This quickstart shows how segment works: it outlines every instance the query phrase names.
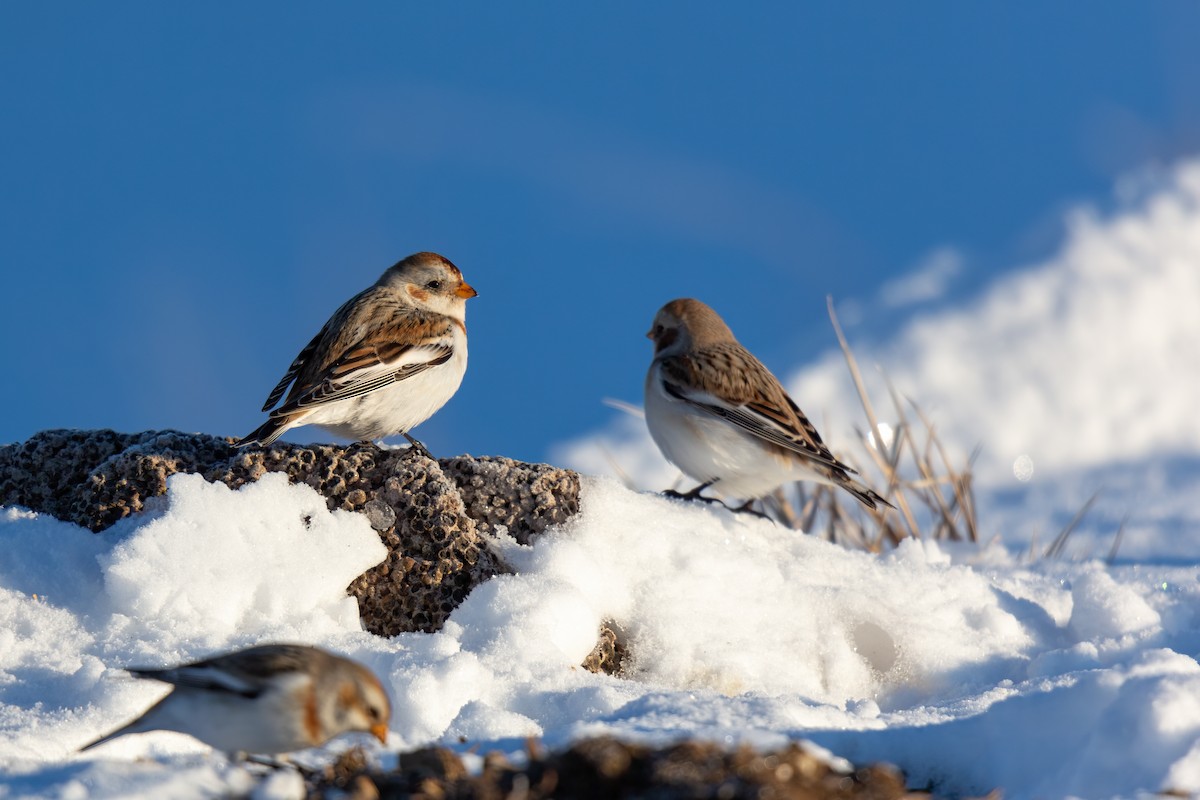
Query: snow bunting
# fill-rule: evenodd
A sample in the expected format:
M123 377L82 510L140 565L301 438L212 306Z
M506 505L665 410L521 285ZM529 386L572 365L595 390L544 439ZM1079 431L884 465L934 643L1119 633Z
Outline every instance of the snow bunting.
M708 487L722 495L754 500L793 480L811 480L844 488L870 509L886 500L849 476L855 471L838 461L774 375L739 342L715 310L695 299L676 299L661 307L647 336L654 342L655 354L645 382L645 417L651 436L667 459L701 485L685 496L696 499Z
M377 440L400 432L414 445L418 444L407 432L430 417L450 399L461 384L467 364L465 300L477 295L454 264L438 254L423 252L408 257L386 270L376 283L341 306L292 363L263 406L263 412L271 409L291 386L286 398L265 423L241 440L238 445L269 445L288 429L313 423L336 435L356 440Z
M159 669L132 668L127 671L140 678L150 678L173 684L175 689L133 722L80 748L86 750L127 734L161 730L182 732L226 753L277 754L317 746L344 732L367 731L386 744L390 714L390 701L376 676L363 665L311 646L277 644L254 647L171 668Z

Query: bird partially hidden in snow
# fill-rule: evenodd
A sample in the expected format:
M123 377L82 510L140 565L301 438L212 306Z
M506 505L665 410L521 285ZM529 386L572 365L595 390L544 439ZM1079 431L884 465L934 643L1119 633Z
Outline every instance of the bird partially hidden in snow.
M809 480L843 488L865 506L892 505L852 476L856 472L833 456L814 427L771 372L735 338L729 327L713 309L696 299L676 299L660 308L647 335L654 343L655 353L645 381L645 418L651 436L666 458L700 485L682 497L703 500L701 492L709 488L723 496L745 499L748 504L790 481Z
M391 710L389 699L378 678L362 664L315 647L291 644L273 644L253 647L170 668L129 668L132 675L173 684L174 690L132 722L80 748L85 751L124 735L161 730L185 733L225 753L275 755L317 746L345 732L368 732L386 744Z

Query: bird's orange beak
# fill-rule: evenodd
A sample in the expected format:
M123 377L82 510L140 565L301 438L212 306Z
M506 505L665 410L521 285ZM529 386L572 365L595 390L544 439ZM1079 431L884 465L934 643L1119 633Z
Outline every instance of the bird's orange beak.
M382 744L386 745L389 731L386 723L380 722L370 728L370 733L376 737Z
M475 297L478 295L477 291L464 281L460 285L455 291L455 294L459 297L465 299Z
M647 339L653 340L654 338L654 331L652 327L645 335Z

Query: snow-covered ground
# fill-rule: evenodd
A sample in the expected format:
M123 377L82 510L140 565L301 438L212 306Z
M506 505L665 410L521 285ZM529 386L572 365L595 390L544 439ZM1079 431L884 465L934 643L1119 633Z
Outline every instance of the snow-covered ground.
M0 763L0 796L205 796L246 788L251 776L177 733L128 737L81 755L72 750L140 712L162 694L162 686L121 676L121 665L168 663L258 641L311 641L361 659L382 675L395 701L391 750L434 742L520 749L520 736L541 735L550 746L600 732L658 743L686 735L770 746L803 737L856 761L889 760L945 793L979 793L1001 785L1010 797L1101 796L1167 787L1200 792L1200 628L1200 565L1107 568L1097 563L1017 562L1001 547L950 552L912 540L882 558L852 551L754 519L630 491L609 478L587 481L580 516L531 547L496 541L519 572L479 586L440 632L383 639L362 632L343 586L382 556L377 538L363 518L327 510L313 490L272 475L237 492L184 474L171 479L167 508L124 521L101 537L66 523L10 508L0 522ZM592 648L601 618L613 619L629 637L633 659L625 679L590 674L576 666Z
M1200 165L1183 163L1107 214L1077 212L1057 256L1003 279L966 305L922 311L884 346L859 347L860 361L884 365L898 386L931 409L947 441L962 452L983 441L979 470L984 546L949 546L911 541L881 556L848 550L759 520L627 489L612 477L585 480L581 514L526 548L504 537L493 542L518 572L480 585L439 633L379 638L362 632L344 586L383 556L376 535L357 515L328 511L314 492L273 475L236 492L189 475L173 476L165 502L98 535L15 508L0 513L0 797L200 797L247 791L256 778L180 734L130 736L81 755L74 749L146 709L164 688L122 676L120 666L171 663L261 641L309 641L360 659L380 673L395 702L388 752L427 744L520 750L523 736L540 735L550 747L601 732L654 743L690 736L770 746L804 738L856 762L883 760L901 765L914 784L952 795L980 794L1001 786L1007 798L1113 797L1165 790L1200 793L1200 534L1194 500L1200 493L1200 311ZM676 478L631 416L562 448L560 459L600 475L615 464L641 488L663 488ZM788 383L836 448L848 440L855 403L839 357L829 351L799 369ZM588 673L577 666L592 647L600 620L611 619L628 637L633 658L622 679ZM1032 558L1097 488L1102 497L1063 558ZM892 288L891 303L930 302L948 272L943 258L933 275ZM1104 560L1125 516L1129 519L1114 563ZM280 776L265 794L285 796L299 787Z

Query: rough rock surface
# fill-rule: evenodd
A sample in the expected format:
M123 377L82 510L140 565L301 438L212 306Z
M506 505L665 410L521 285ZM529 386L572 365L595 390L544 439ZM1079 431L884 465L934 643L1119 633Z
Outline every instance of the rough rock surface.
M291 481L306 483L327 498L328 507L363 512L389 548L388 559L355 580L347 590L358 598L365 629L386 636L407 631L436 631L476 584L505 569L486 544L485 536L502 526L524 544L553 524L563 522L579 510L579 478L575 473L543 464L528 464L504 458L458 457L436 461L411 450L382 450L370 444L303 446L278 442L267 448L236 448L230 439L165 430L123 435L112 431L47 430L24 442L0 447L0 505L20 505L98 531L145 507L146 502L165 493L167 477L177 472L193 472L237 488L270 472L285 472Z
M907 793L902 773L889 765L875 765L843 773L795 743L773 752L760 752L745 746L733 749L707 742L685 742L660 748L631 744L606 737L577 741L567 749L547 755L530 743L528 763L516 766L498 752L486 755L481 772L472 775L454 752L443 748L429 748L400 756L398 768L390 772L369 768L361 754L351 750L323 774L311 776L308 782L309 798L511 798L615 798L619 797L672 798L771 798L803 800L863 799L882 800L921 796Z
M581 666L594 673L603 673L611 675L620 675L627 652L626 638L613 620L604 620L601 624L598 637L597 644L584 660Z
M549 526L561 523L579 511L579 476L574 472L541 464L529 464L502 457L479 457L461 456L441 461L442 468L458 488L466 508L467 515L474 520L481 531L494 534L501 525L521 544L528 544ZM506 488L502 493L495 489L500 486Z

